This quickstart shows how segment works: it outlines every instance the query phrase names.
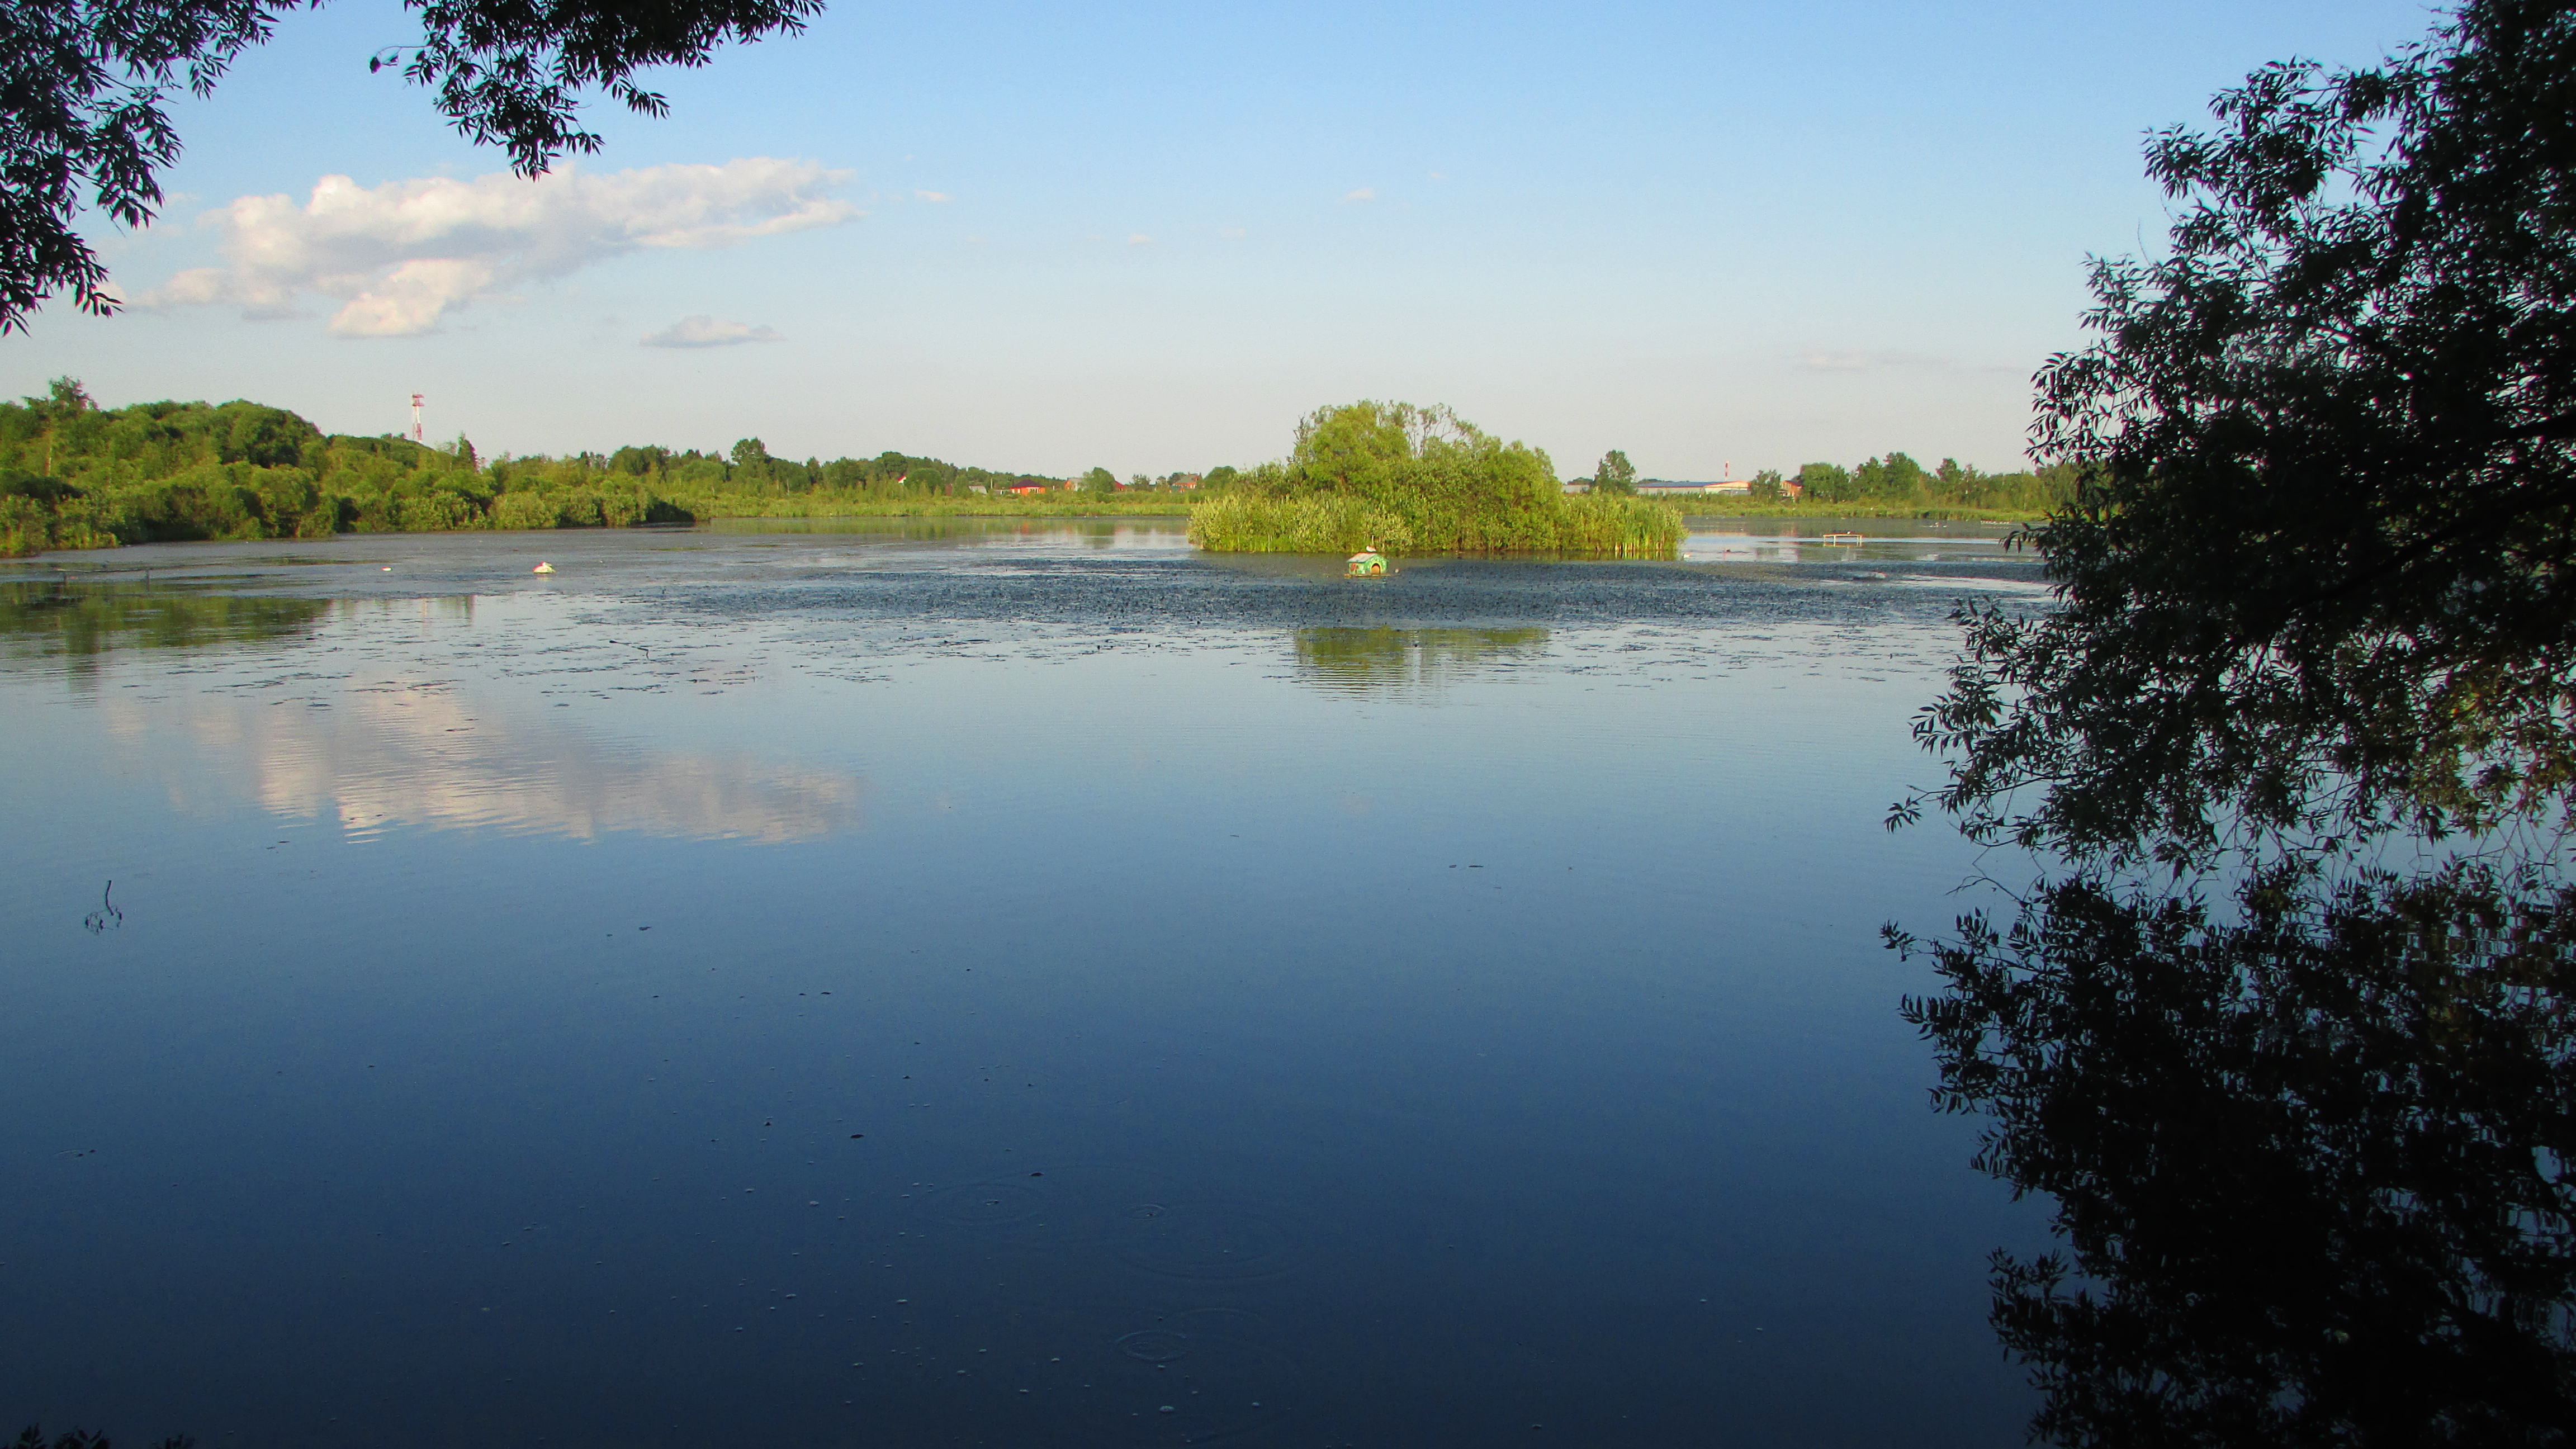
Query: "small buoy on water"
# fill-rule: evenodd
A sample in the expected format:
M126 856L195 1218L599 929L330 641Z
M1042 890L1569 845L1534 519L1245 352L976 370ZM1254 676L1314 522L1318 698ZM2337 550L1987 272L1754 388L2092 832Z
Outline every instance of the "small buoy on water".
M538 574L550 574L555 571L550 563L542 560L533 568L532 572Z

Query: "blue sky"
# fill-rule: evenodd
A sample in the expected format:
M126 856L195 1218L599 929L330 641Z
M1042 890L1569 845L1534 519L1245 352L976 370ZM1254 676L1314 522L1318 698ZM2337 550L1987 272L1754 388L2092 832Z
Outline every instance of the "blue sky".
M2159 3L1128 6L836 4L804 37L723 52L709 68L660 76L674 112L659 122L593 106L606 149L533 188L441 124L423 92L365 68L369 53L416 36L397 3L346 0L291 17L206 100L174 108L186 145L161 222L138 235L91 227L133 309L104 322L55 306L0 344L0 392L29 393L68 371L104 402L242 396L293 408L333 432L396 431L420 390L433 434L524 454L648 442L716 449L755 434L783 457L910 451L1003 469L1161 473L1279 456L1302 411L1363 396L1449 404L1491 431L1548 449L1566 477L1618 446L1649 476L1701 478L1902 450L2000 468L2020 465L2032 368L2080 339L2084 255L2152 248L2167 214L2138 159L2148 129L2204 119L2207 96L2269 59L2362 63L2425 33L2435 13L2420 3Z

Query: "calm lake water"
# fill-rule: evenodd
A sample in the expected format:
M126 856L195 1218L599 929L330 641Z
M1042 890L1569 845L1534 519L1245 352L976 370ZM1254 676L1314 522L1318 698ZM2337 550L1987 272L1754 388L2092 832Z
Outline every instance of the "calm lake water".
M1681 565L1410 561L1388 580L1342 581L1330 560L1201 556L1173 524L878 522L151 547L0 567L0 789L8 800L0 974L10 1109L0 1116L1 1422L246 1445L2017 1445L2034 1401L1985 1328L1987 1253L2043 1243L2041 1211L1968 1168L1977 1124L1930 1111L1931 1059L1894 1008L1934 979L1879 947L1881 921L1945 927L1973 858L1938 826L1887 834L1886 804L1938 774L1906 732L1952 649L1955 599L2037 593L2034 568L1987 529L1874 526L1845 546L1758 526L1693 533Z

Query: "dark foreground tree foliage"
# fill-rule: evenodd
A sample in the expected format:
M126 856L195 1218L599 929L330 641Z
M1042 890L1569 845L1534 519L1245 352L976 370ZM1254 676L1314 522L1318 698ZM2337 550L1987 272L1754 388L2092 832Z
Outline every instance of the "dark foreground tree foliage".
M71 225L85 201L128 227L148 223L162 197L155 173L178 158L181 145L162 104L174 89L207 96L237 56L270 37L275 21L303 0L9 0L0 6L0 287L0 335L18 328L41 301L66 290L83 311L105 315L119 303L104 291L105 269ZM601 140L576 121L581 93L600 89L639 113L659 116L668 103L638 82L638 72L655 65L702 66L718 45L800 30L822 0L405 0L419 16L420 40L379 53L370 68L397 67L411 82L434 88L439 111L475 142L505 147L517 172L534 176L565 152L595 153Z
M38 1425L28 1425L12 1443L9 1449L112 1449L111 1441L102 1433L85 1432L76 1428L49 1440ZM191 1449L195 1441L187 1436L176 1436L158 1443L153 1449Z
M2194 860L2231 824L2263 830L2475 829L2567 799L2576 784L2576 365L2576 22L2565 3L2496 0L2468 7L2430 43L2371 71L2322 77L2309 65L2274 65L2216 102L2222 132L2160 134L2148 169L2187 204L2164 260L2097 263L2094 347L2053 360L2040 377L2042 447L2099 468L2092 487L2035 533L2065 606L2040 618L1973 615L1970 665L1929 723L1967 759L1942 801L1985 833L2078 853L2155 847Z
M1950 989L1907 1008L1939 1052L1945 1107L1990 1115L1982 1167L2055 1200L2066 1256L1997 1261L1995 1325L2048 1395L2035 1430L2064 1444L2566 1444L2576 1433L2576 924L2569 837L2576 771L2576 16L2565 1L2471 0L2422 43L2367 71L2272 65L2214 103L2218 128L2156 135L2148 166L2182 208L2163 257L2095 265L2094 343L2040 374L2039 453L2083 474L2083 493L2031 533L2058 593L2053 610L1963 609L1968 650L1917 732L1953 766L1937 801L1975 841L2036 852L2043 873L2006 929L1973 915L1932 951Z

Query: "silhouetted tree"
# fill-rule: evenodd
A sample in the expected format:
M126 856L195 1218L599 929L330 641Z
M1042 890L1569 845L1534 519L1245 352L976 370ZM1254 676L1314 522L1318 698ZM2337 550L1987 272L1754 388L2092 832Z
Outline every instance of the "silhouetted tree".
M206 97L241 52L270 38L277 18L298 8L299 0L11 0L0 9L0 293L0 335L24 326L26 315L47 298L67 290L80 310L102 315L116 310L103 266L72 225L85 200L127 227L149 223L162 197L156 173L179 157L181 143L162 102L175 89ZM378 54L369 68L397 67L409 81L435 89L437 109L471 140L504 147L516 172L534 176L563 154L596 152L601 138L577 123L580 93L597 88L641 114L660 116L668 103L636 79L648 66L702 66L719 45L797 31L823 7L820 0L412 0L422 28L419 42Z
M2033 534L2064 607L2028 617L1972 610L1969 660L1925 728L1966 755L1943 799L1982 835L2057 849L2198 857L2234 826L2273 830L2472 829L2571 798L2576 770L2576 367L2576 17L2564 3L2478 0L2426 42L2376 69L2325 76L2306 63L2270 66L2216 101L2220 135L2167 130L2149 148L2149 172L2186 203L2164 260L2097 262L2092 347L2053 359L2039 377L2042 451L2091 471L2083 495Z
M9 1449L112 1449L110 1441L103 1433L87 1432L74 1428L50 1440L46 1439L39 1425L28 1425L11 1445ZM155 1444L154 1449L192 1449L195 1441L187 1436L175 1436Z
M1973 914L1932 950L1950 989L1907 1010L1939 1052L1945 1105L1992 1117L1980 1166L2054 1201L2068 1256L1997 1260L1995 1326L2048 1396L2034 1430L2066 1444L2565 1444L2576 1427L2576 1156L2576 890L2567 883L2576 781L2576 405L2576 14L2564 0L2469 0L2424 42L2363 71L2273 64L2214 101L2218 132L2159 132L2147 160L2180 208L2164 257L2094 264L2093 345L2052 359L2038 378L2044 477L2078 491L2031 534L2057 595L2055 608L1963 607L1968 650L1916 732L1953 763L1946 788L1896 805L1892 825L1937 801L1973 840L2036 851L2042 875L2003 930Z

